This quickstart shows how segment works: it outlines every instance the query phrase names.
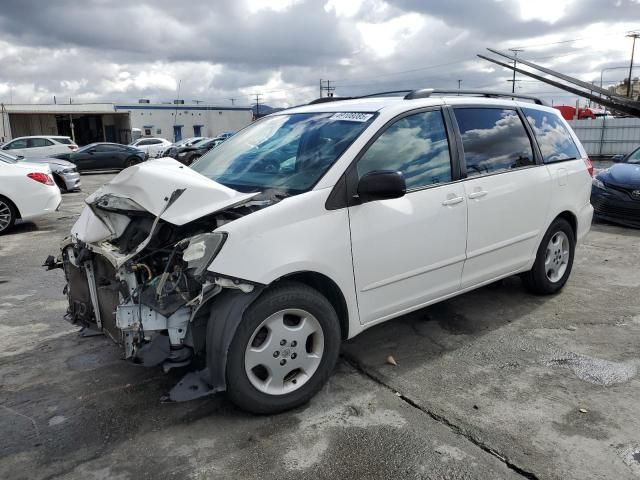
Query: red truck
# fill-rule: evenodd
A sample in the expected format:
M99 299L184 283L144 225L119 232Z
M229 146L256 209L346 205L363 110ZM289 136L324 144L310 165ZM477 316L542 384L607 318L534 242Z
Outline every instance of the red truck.
M587 108L578 108L576 117L576 108L573 106L563 105L553 106L560 111L564 119L568 120L579 119L595 119L596 117L595 113L591 109Z

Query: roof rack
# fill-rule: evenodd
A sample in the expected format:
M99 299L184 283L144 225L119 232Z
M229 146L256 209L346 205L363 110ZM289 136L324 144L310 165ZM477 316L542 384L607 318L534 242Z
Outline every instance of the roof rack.
M308 105L312 105L336 101L347 100L355 99L361 97L320 97L316 99L315 99L308 103L306 104Z
M478 96L488 98L500 98L525 99L533 102L539 105L547 105L540 98L532 96L513 93L506 93L493 91L477 90L437 89L428 88L424 89L412 90L408 89L404 90L385 91L361 96L339 97L324 97L318 98L308 103L310 105L328 102L356 99L395 96L399 96L406 100L428 98L432 96L444 95L455 96Z
M414 99L428 98L432 96L443 95L448 95L455 96L459 95L464 96L479 96L489 98L501 98L524 99L531 101L539 105L546 105L540 98L532 96L513 93L506 93L493 91L477 90L464 90L432 89L428 89L421 89L412 91L403 98L407 100Z

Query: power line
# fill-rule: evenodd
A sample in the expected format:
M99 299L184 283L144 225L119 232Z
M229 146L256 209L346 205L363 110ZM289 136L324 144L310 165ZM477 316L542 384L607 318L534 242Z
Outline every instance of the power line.
M528 49L536 47L555 45L562 44L571 43L592 38L599 38L617 36L623 33L627 33L627 31L623 32L619 32L600 35L595 35L587 36L571 39L559 41L551 42L536 44L523 45L513 48L521 48Z

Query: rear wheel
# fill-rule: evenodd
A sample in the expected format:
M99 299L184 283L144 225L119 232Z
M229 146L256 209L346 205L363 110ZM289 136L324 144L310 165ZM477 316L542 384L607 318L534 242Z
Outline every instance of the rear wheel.
M53 176L56 184L62 193L63 192L68 192L68 190L65 183L62 178L57 175L54 174Z
M524 282L528 289L537 294L543 295L556 293L564 286L571 272L575 251L575 235L570 224L564 218L557 218L551 225L543 238L537 253L533 268L522 276Z
M336 312L328 300L316 290L305 285L292 282L284 282L266 291L247 309L231 343L228 353L226 377L228 397L237 405L245 410L260 414L271 414L294 408L307 402L325 384L333 369L338 357L341 340L339 324Z
M13 226L17 217L17 213L12 203L5 198L0 196L0 235L9 231Z
M136 157L129 157L125 162L125 167L123 168L127 168L137 164L138 162L139 164L139 159Z

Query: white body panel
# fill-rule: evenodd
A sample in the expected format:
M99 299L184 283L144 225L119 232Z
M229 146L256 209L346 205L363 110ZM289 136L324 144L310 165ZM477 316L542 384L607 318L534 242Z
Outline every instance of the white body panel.
M468 223L467 256L462 277L462 289L494 278L500 275L512 273L528 265L546 228L546 222L550 201L551 188L549 174L545 166L536 166L499 174L473 177L462 182L468 202Z
M25 162L11 164L0 161L0 195L5 197L15 204L20 214L20 218L24 220L32 219L55 212L61 201L60 191L56 185L46 185L29 178L26 174L38 172L52 175L47 164L32 164Z
M459 183L411 192L399 199L367 203L349 208L354 274L361 320L362 324L379 321L458 290L464 261L467 236L467 211L463 186ZM443 205L444 200L460 199L459 203Z
M232 277L268 284L286 275L299 272L315 272L326 276L336 283L345 297L350 319L354 327L360 324L354 286L347 209L327 210L324 206L331 189L311 191L297 196L288 198L272 206L225 225L218 230L228 232L228 238L223 248L224 254L218 255L209 267L210 271Z

